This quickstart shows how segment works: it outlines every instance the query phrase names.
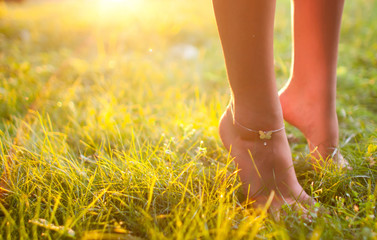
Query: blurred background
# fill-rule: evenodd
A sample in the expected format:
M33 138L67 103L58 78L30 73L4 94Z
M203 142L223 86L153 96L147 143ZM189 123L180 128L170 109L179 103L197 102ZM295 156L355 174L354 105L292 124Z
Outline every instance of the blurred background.
M196 128L214 129L209 134L216 136L217 121L228 99L228 91L225 68L212 9L211 1L191 0L78 0L74 1L52 0L27 0L23 1L0 1L0 64L2 81L0 85L0 117L14 124L14 116L23 117L30 107L50 113L55 112L50 117L58 125L71 121L70 130L84 126L99 135L114 132L114 123L119 124L121 129L137 121L154 127L157 122L169 126L192 125ZM360 115L373 115L376 111L376 55L377 49L375 16L376 4L371 0L358 0L346 3L340 48L338 73L339 79L339 116L347 120L347 116L355 111L361 111ZM289 0L278 1L275 31L275 67L279 86L283 85L289 77L291 55L290 4ZM357 121L352 126L371 124ZM74 133L80 134L85 131L74 129ZM38 101L38 106L31 107Z

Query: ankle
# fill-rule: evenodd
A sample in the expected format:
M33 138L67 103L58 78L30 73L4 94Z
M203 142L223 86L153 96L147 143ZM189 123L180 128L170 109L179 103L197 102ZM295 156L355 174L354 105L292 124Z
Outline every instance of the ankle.
M305 77L305 81L303 81L297 77L292 77L290 81L279 91L279 96L286 95L290 96L295 97L299 100L304 99L310 99L311 102L324 106L326 106L330 104L335 103L336 99L336 85L332 85L331 83L336 81L336 79L334 80L329 79L325 81L324 80L318 81L319 77L312 77L312 79L307 79L311 77Z
M283 115L280 105L274 109L264 110L260 110L251 108L239 107L235 106L232 108L231 102L228 107L228 111L229 111L234 121L240 125L250 129L254 129L257 131L261 130L266 131L278 129L284 126Z

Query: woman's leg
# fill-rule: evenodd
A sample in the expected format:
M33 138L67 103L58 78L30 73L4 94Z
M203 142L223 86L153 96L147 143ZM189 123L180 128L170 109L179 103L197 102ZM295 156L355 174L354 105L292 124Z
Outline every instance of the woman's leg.
M310 198L303 190L297 180L292 162L290 150L284 129L271 134L272 138L268 140L261 140L258 133L248 131L233 121L233 117L242 125L255 130L272 130L281 128L284 123L275 81L273 53L273 31L275 11L275 0L240 0L236 1L220 0L213 0L214 9L226 64L229 81L233 97L231 103L234 107L234 115L228 106L220 122L220 136L226 148L231 149L231 154L240 171L240 176L243 183L244 191L249 193L249 197L256 201L255 206L263 206L271 192L275 190L276 196L272 204L274 208L279 208L284 202L293 203L300 201L311 202Z
M338 122L336 112L336 74L339 36L344 0L293 0L293 65L292 69L291 80L281 92L280 99L282 106L285 120L300 129L304 134L308 141L311 151L318 149L314 154L318 158L320 154L324 160L330 156L338 145ZM339 154L339 160L343 158Z

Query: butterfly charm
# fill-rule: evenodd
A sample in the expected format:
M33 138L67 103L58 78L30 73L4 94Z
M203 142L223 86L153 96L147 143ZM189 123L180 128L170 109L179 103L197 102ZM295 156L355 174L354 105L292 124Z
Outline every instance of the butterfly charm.
M260 139L271 139L272 131L265 132L263 131L259 131Z

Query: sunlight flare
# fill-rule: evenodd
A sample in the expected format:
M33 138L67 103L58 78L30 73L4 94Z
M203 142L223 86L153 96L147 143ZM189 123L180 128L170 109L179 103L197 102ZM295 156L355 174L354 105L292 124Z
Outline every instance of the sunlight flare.
M116 12L120 12L126 10L132 10L132 11L137 9L142 5L144 1L142 0L98 0L98 6L99 10L103 13L110 14L112 14Z

